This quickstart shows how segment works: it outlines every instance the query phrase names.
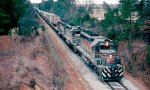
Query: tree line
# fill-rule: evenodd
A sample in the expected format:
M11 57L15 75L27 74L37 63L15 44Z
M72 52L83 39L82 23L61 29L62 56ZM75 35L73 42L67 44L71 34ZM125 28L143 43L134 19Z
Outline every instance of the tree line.
M48 12L55 13L55 14L60 16L62 20L67 21L68 21L68 17L69 17L72 12L73 14L76 8L75 7L75 0L58 0L55 2L52 0L46 0L48 1L44 0L41 2L43 3L38 4L38 8L41 10L47 11Z
M92 6L87 8L86 5L82 6L77 6L74 0L58 0L55 2L52 0L46 0L48 1L44 1L38 5L41 10L49 11L48 12L54 13L60 16L63 21L66 21L70 23L74 23L74 24L89 28L94 28L95 30L95 26L100 32L104 32L106 36L107 36L111 39L119 40L136 38L144 36L147 36L143 38L149 39L147 40L150 41L149 38L150 38L149 31L150 26L149 28L150 4L150 0L119 0L120 3L115 8L111 8L108 4L104 2L103 4L103 8L104 8L106 12L105 15L105 19L104 19L101 21L99 21L94 18L90 17L90 15L92 12L93 7ZM133 21L133 16L138 17L134 20Z
M126 39L138 38L144 36L143 38L145 38L145 33L147 37L148 35L149 37L149 32L150 31L145 29L150 29L149 25L150 23L148 24L146 24L147 20L148 22L150 18L150 11L149 13L150 7L150 1L148 0L140 0L142 1L134 0L120 0L120 4L115 8L111 9L106 3L104 3L104 7L106 11L105 18L105 19L101 21L101 25L103 29L104 30L108 32L109 33L107 33L110 38L119 40ZM145 27L149 27L149 28L145 28ZM147 31L148 31L148 32L144 32ZM148 41L150 42L149 39ZM134 19L133 17L134 15ZM148 40L148 37L147 38Z
M23 14L24 14L27 7L29 3L30 2L28 2L25 0L4 0L0 2L0 34L8 34L8 32L10 29L18 26L18 21Z
M37 5L40 10L43 10L51 13L55 13L57 15L61 17L61 20L71 24L83 26L81 27L87 27L91 28L96 26L98 22L98 20L94 18L92 18L90 17L90 13L92 13L92 8L93 4L89 5L88 4L88 8L86 5L81 6L83 5L77 5L75 1L76 0L58 0L55 2L52 0L46 0L48 1L43 0L43 2ZM87 0L88 2L86 3L92 3L92 0Z
M132 51L132 44L135 39L143 39L147 43L146 50L147 50L146 57L147 64L148 63L150 64L150 45L150 11L150 0L120 0L120 2L117 6L116 8L110 8L108 4L106 3L103 4L104 7L106 11L105 15L105 19L100 22L101 23L102 31L105 32L106 36L107 36L111 39L118 42L118 41L127 40L128 42L128 47L129 51Z

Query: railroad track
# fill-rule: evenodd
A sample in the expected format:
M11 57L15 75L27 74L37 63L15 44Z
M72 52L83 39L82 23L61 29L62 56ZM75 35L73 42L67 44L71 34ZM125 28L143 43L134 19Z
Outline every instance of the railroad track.
M112 90L131 90L127 88L122 82L118 81L113 82L111 81L101 81L100 77L98 80L101 82L103 82L107 84L111 89ZM93 69L88 66L87 63L85 63L87 66L91 71L92 72L94 73L98 76L96 72L94 71L93 70ZM84 59L86 59L85 57ZM82 58L83 60L83 57Z
M111 82L107 81L106 84L113 90L129 90L127 87L120 82L119 81L113 82Z

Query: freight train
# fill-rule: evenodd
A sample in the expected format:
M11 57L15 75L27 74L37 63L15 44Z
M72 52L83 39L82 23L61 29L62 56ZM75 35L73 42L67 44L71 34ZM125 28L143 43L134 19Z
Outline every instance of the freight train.
M59 36L61 36L66 43L73 48L74 51L79 55L84 58L85 63L87 63L97 74L101 79L102 80L106 81L107 80L121 80L123 76L123 72L124 70L123 65L117 54L117 52L114 48L114 44L113 41L103 36L99 35L95 33L90 30L82 28L79 26L68 24L64 22L61 21L59 16L44 11L38 10L40 9L35 8L36 12L40 14L43 18L44 19L52 26Z

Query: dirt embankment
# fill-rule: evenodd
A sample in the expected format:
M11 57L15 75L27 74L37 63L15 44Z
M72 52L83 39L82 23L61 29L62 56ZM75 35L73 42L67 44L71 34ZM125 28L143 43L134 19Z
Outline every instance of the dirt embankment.
M1 51L9 48L12 46L12 41L11 43L10 37L6 36L0 36L0 49Z
M53 38L56 37L52 35L51 32L48 32L47 37L50 38L46 40L46 37L44 33L40 29L39 31L40 35L38 36L31 37L15 36L0 36L0 90L33 90L31 87L32 84L31 81L35 80L36 82L34 89L37 90L87 90L87 89L83 83L82 79L78 74L75 67L70 60L69 56L64 52L64 48L63 50L62 47L59 42L60 42L59 39L55 40L57 38ZM45 26L48 27L47 30L50 30L49 26Z
M142 89L140 90L148 90L149 87L150 89L150 79L149 74L150 76L150 70L148 64L146 62L146 45L143 40L135 40L131 43L130 43L127 41L123 41L119 43L118 52L119 50L119 55L120 55L122 59L126 70L125 77L126 77L132 81L134 82L132 83L134 83Z
M1 44L0 51L0 90L10 90L8 89L15 90L19 90L17 89L24 90L30 90L30 81L34 79L36 80L36 89L39 90L53 90L54 86L53 82L54 80L54 78L53 73L55 69L54 63L52 60L52 56L50 56L48 48L46 44L45 37L44 39L43 34L40 34L40 36L32 37L20 37L18 36L14 38L7 36L0 36L0 46ZM26 88L28 87L29 89ZM25 88L27 89L22 89Z

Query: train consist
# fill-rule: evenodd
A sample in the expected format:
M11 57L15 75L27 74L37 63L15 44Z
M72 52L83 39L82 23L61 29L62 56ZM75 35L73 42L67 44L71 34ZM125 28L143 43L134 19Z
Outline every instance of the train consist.
M66 43L73 48L74 51L82 57L83 57L85 62L94 70L101 79L102 80L121 80L123 76L123 66L121 61L118 57L117 55L117 51L114 50L114 45L113 41L105 37L92 32L92 31L85 29L81 28L80 26L70 25L66 23L61 21L59 16L39 10L40 9L35 8L36 12L38 13L52 26L59 36L61 36Z

